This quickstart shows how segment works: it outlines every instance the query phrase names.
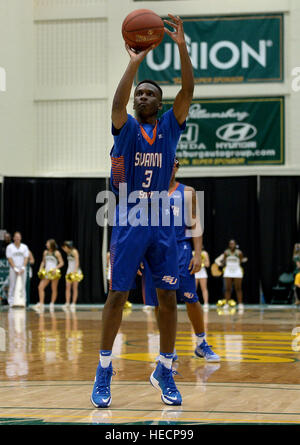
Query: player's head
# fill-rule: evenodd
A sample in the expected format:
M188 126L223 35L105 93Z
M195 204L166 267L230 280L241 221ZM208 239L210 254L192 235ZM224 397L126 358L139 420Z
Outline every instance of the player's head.
M55 251L57 248L57 244L55 240L54 239L51 239L47 240L46 244L46 248L51 251Z
M21 233L18 231L16 231L13 236L14 243L19 244L17 243L21 243L22 237Z
M133 107L137 116L142 118L146 118L157 115L159 110L162 108L162 91L159 85L155 82L151 80L145 79L137 84L134 93L134 105Z
M72 250L74 246L73 245L73 241L69 241L71 240L67 241L64 241L62 245L62 249L67 253L68 253Z

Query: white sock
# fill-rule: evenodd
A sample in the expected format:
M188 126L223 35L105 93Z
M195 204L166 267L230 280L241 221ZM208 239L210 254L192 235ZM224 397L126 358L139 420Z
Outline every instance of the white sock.
M204 341L206 340L206 336L205 333L201 333L203 334L196 334L196 338L197 346L200 346L203 342Z
M111 351L106 351L102 352L101 350L100 355L100 361L101 367L105 368L109 367L110 364L112 360L111 355Z
M159 356L159 360L166 368L170 369L172 368L173 354L169 354L161 353Z

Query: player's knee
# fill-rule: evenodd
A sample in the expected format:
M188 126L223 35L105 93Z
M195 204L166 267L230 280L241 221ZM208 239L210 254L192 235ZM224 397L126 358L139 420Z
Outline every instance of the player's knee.
M115 308L123 307L128 297L128 296L127 292L117 291L110 291L108 296L107 303L109 305L114 309Z
M176 293L174 291L170 290L161 290L159 293L159 308L165 310L172 311L176 311L177 309Z

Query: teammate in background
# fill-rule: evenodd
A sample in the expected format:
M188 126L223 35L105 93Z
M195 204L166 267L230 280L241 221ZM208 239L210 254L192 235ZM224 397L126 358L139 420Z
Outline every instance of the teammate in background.
M53 239L49 239L46 243L46 249L43 253L43 257L40 266L39 271L45 270L47 275L50 270L54 272L58 270L63 267L64 263L62 256L57 247L56 241ZM52 313L54 310L54 305L57 298L57 290L58 286L59 278L53 279L50 280L47 276L41 280L38 287L39 297L39 302L32 308L39 312L44 312L45 289L51 281L51 300L49 309Z
M79 253L77 249L73 246L73 241L64 241L62 247L63 251L67 254L68 267L67 268L66 275L73 273L81 273L79 257ZM65 310L69 309L73 312L76 308L76 305L78 297L78 289L79 281L75 280L71 282L66 279L65 288L65 297L66 301L62 308ZM72 304L71 301L71 293L72 295Z
M6 249L6 256L8 261L10 265L9 274L9 281L8 302L9 306L13 307L14 303L14 293L17 276L21 274L23 284L24 294L26 291L26 267L29 260L29 250L26 244L21 243L22 237L21 232L15 232L13 236L13 242L8 245Z
M117 206L110 247L111 263L111 275L110 290L103 310L100 359L96 374L91 400L95 407L108 407L111 402L110 384L113 372L111 360L112 347L121 323L123 308L133 284L141 261L146 258L153 274L158 296L159 307L160 355L158 365L150 377L151 384L161 392L162 401L168 405L180 405L183 401L173 379L172 364L176 336L177 318L176 290L178 286L178 264L175 233L173 223L167 226L161 225L162 211L161 200L152 199L156 192L168 191L174 163L176 148L181 134L185 128L185 122L193 95L194 86L193 69L185 41L182 19L169 15L171 20L164 21L175 30L164 29L178 46L181 64L182 86L176 97L172 108L166 112L157 120L158 113L162 106L162 90L156 83L150 80L141 81L136 87L134 93L134 102L135 118L128 114L126 108L129 101L132 85L140 64L154 46L138 53L126 46L130 61L115 93L112 109L112 131L114 138L114 146L111 152L112 169L111 180L112 190L118 195L120 190L125 193L123 186L119 188L119 184L126 184L126 198L127 208L125 213L124 206ZM128 194L135 192L144 198L145 207L140 210L140 216L147 226L130 224L128 217L133 206L128 201ZM158 207L159 225L151 224L151 210L154 205ZM126 225L121 224L124 220L128 221Z
M108 250L106 257L106 266L107 278L108 290L110 286L111 272L110 254L110 253ZM128 309L132 307L132 303L131 302L127 300L124 305L124 309Z
M243 270L241 266L243 259L243 254L237 247L235 240L230 240L228 246L224 253L224 262L225 266L223 275L225 282L225 295L226 303L223 308L228 309L229 307L228 302L231 298L232 286L234 285L235 290L238 301L238 309L241 313L244 310L242 288Z
M179 287L176 292L178 301L185 301L188 316L194 329L196 344L195 354L199 357L211 362L220 362L220 357L212 351L206 340L202 307L201 307L196 290L195 269L201 265L202 235L194 236L188 230L185 224L185 210L191 209L194 221L196 217L196 194L194 188L187 186L176 181L176 175L180 165L176 158L169 188L169 194L173 211L179 217L181 216L182 225L175 225L175 231L177 242L177 248L179 263ZM158 322L158 302L156 292L151 273L147 260L144 260L142 269L143 275L143 286L142 284L144 303L148 306L155 306L155 315ZM176 202L181 202L181 208L176 206ZM191 205L187 204L192 195L192 200ZM172 359L177 359L176 355Z
M196 290L198 290L199 284L201 290L204 303L203 308L204 312L207 312L209 309L209 295L207 285L207 279L208 277L206 268L210 268L210 260L208 252L203 249L201 255L202 259L202 266L199 272L195 273L196 285Z

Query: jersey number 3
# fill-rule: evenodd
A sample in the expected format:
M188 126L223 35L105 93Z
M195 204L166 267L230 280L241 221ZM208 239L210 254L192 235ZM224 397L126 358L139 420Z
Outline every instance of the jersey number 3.
M151 187L150 186L153 173L153 170L146 170L145 173L145 182L142 183L142 186L145 188Z

